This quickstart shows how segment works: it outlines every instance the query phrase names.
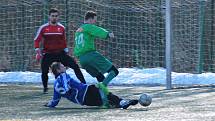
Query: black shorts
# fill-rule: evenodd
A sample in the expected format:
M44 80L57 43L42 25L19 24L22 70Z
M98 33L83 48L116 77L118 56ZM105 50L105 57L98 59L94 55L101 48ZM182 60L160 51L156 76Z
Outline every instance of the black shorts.
M95 85L90 85L88 88L87 92L86 93L83 105L92 106L102 106L103 102L102 101L101 94L100 96L99 90L96 86L95 88Z

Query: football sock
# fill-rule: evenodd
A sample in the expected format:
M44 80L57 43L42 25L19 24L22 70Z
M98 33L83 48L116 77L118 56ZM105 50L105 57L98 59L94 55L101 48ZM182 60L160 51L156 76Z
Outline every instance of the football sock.
M105 95L107 96L109 94L109 90L108 90L107 86L106 86L101 82L97 84L96 83L96 87L102 90Z
M111 80L115 77L116 77L116 75L114 71L112 70L111 70L103 81L103 83L106 87L108 85Z

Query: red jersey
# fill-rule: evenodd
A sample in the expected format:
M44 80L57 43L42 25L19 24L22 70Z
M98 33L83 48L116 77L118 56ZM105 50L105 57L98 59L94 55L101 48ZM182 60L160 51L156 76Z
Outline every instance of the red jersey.
M58 23L56 24L58 25L51 25L48 23L47 23L43 25L38 29L35 39L34 37L34 46L35 48L39 48L40 44L40 42L42 42L43 50L44 53L50 53L63 51L67 46L66 41L65 32L65 28L62 24Z

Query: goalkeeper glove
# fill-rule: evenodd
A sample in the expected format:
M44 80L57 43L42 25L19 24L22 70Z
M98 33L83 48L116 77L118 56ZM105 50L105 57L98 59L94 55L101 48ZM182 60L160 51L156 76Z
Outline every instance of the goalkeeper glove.
M41 60L42 56L41 50L38 48L35 49L36 55L36 61L39 62Z
M69 52L69 48L64 48L64 51L68 56Z

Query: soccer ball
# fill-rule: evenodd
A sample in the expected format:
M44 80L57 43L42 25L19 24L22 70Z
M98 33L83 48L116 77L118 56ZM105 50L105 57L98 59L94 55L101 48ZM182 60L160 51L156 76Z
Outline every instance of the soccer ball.
M145 106L149 106L151 104L152 100L151 96L150 96L147 94L141 94L141 95L138 101L139 101L140 105Z

